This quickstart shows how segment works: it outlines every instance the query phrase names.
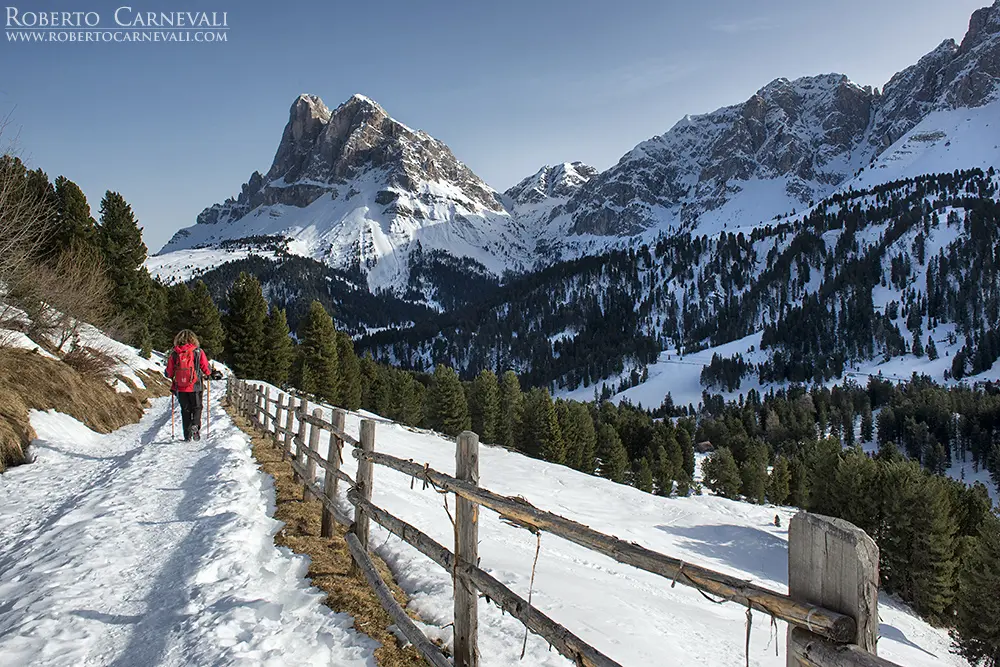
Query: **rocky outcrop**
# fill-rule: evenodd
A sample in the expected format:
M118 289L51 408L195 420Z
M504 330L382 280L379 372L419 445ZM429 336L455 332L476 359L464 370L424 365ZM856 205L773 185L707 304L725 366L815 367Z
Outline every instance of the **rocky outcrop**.
M372 289L405 289L408 280L410 245L419 240L428 250L442 250L486 264L495 275L523 267L527 252L517 225L512 223L499 195L459 160L446 145L423 132L412 129L390 117L382 107L367 97L355 95L332 111L317 96L301 95L293 103L272 164L266 175L255 171L236 197L203 210L194 226L178 231L161 252L202 247L219 247L236 239L279 236L290 239L289 250L346 270L361 270L369 275Z

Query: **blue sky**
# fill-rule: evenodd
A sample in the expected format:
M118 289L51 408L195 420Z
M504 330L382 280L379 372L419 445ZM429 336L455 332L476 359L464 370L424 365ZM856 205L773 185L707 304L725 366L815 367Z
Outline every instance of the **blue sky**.
M104 190L119 190L135 208L153 253L179 228L193 224L199 211L236 193L253 170L268 170L293 100L302 92L317 94L333 108L358 91L379 101L391 115L448 143L456 155L500 191L547 164L580 159L604 170L640 141L668 130L680 117L743 101L772 79L841 71L860 84L878 86L949 37L961 40L972 12L990 0L840 0L831 3L788 0L674 2L670 0L503 0L264 3L199 1L197 10L229 13L226 43L14 44L5 39L0 46L0 114L12 115L5 142L15 133L22 156L54 177L62 173L82 185L96 214ZM115 8L126 5L137 11L191 11L193 3L129 0L6 0L21 11L78 10L99 12L102 27L113 23Z

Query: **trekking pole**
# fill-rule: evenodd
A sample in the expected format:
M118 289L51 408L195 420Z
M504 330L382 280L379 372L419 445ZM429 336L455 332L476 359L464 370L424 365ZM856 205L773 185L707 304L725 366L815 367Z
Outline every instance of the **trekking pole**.
M206 389L207 395L206 402L207 406L205 411L206 413L206 437L210 437L210 425L211 403L211 380L210 378L206 384Z
M171 440L173 441L175 438L174 415L174 395L171 391Z

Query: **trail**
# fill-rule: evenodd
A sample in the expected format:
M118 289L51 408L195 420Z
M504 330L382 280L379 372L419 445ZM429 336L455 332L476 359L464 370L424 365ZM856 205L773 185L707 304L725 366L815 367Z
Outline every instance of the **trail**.
M322 606L322 594L307 584L305 559L273 546L273 535L281 524L270 518L274 496L270 478L259 472L250 454L247 437L234 426L216 400L211 406L212 434L199 442L171 441L170 398L157 399L140 422L106 435L95 434L64 414L34 412L31 420L39 436L32 449L38 461L0 475L0 661L5 665L111 665L115 667L162 665L303 665L374 666L375 641L352 630L353 619Z

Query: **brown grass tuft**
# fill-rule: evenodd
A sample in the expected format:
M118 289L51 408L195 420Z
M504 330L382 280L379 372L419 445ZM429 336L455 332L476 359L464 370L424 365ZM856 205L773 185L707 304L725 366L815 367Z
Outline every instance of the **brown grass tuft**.
M251 437L253 454L263 471L274 477L276 493L275 518L285 523L285 527L275 536L275 543L311 557L308 575L314 585L327 593L326 604L335 611L349 613L355 620L355 628L383 645L374 652L379 667L418 667L426 665L418 652L411 646L403 648L388 628L393 623L362 576L350 574L352 559L344 538L345 528L336 523L334 539L319 538L321 521L322 505L317 499L302 503L302 486L294 481L290 463L281 459L281 451L272 444L272 439L254 430L246 420L227 409L236 424ZM398 601L405 607L407 597L394 582L391 572L381 559L372 553L372 558L384 581L388 583Z
M75 346L62 357L62 361L80 374L85 376L99 379L106 382L113 378L114 369L120 362L106 352L92 348L81 346Z
M28 415L31 409L43 410L54 409L78 419L94 431L108 433L117 428L138 421L148 398L166 394L167 383L155 373L139 373L147 388L128 394L119 394L98 376L79 372L66 362L49 359L32 351L17 349L0 349L0 473L11 466L27 462L27 446L36 435L31 428Z

